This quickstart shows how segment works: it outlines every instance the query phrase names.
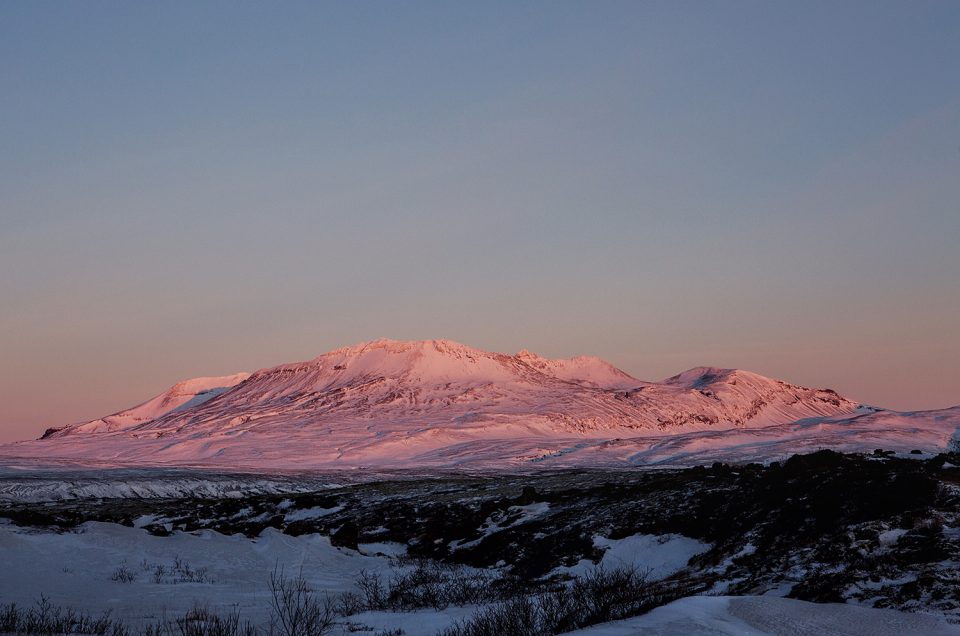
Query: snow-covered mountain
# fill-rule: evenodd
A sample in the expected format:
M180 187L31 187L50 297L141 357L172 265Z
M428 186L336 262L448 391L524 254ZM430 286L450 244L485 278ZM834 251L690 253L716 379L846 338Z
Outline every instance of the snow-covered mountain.
M740 370L699 367L659 382L642 382L595 356L551 361L524 350L513 356L483 351L446 340L404 342L379 340L332 351L312 360L265 369L254 373L186 381L138 407L93 421L49 431L43 439L0 448L0 456L45 457L122 464L202 465L282 469L380 467L507 467L652 463L704 456L719 450L753 449L747 455L763 454L763 439L823 442L824 430L836 428L838 441L845 427L891 417L898 432L905 422L927 422L931 445L947 444L960 421L953 410L938 418L866 409L830 390L801 387Z

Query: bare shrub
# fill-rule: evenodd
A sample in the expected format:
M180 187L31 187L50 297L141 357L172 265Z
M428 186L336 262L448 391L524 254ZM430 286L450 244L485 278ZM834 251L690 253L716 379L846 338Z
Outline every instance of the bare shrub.
M140 636L257 636L258 630L248 621L241 621L237 610L223 614L216 614L203 605L195 605L182 616L169 620L164 620L144 626L139 632Z
M202 567L193 569L188 562L184 560L179 556L175 556L173 565L170 569L170 572L173 577L175 582L182 583L203 583L207 582L207 567Z
M10 604L0 607L0 633L39 635L68 634L106 636L127 636L128 632L122 622L112 619L108 612L96 617L84 612L79 612L69 608L54 606L46 596L41 595L34 605L26 609L21 609L15 604Z
M379 574L365 570L361 570L358 576L356 583L363 600L365 607L373 609L386 607L387 603L388 593Z
M544 636L561 633L596 624L637 615L682 595L680 588L667 590L660 584L648 582L647 573L633 568L606 569L597 567L568 585L557 585L534 594L519 595L481 609L472 617L443 632L443 636Z
M303 577L302 572L296 577L285 577L282 569L275 569L270 575L271 605L270 633L276 632L284 636L321 636L330 630L337 616L334 599L326 595L319 599Z
M472 617L466 621L457 624L443 632L443 636L545 636L556 633L543 619L537 601L531 596L521 596L514 599L498 603L481 609Z
M112 581L124 583L131 583L135 582L137 578L137 573L123 565L122 565L115 569L111 576Z
M159 584L166 583L170 584L185 583L206 583L211 582L206 567L193 568L188 562L179 556L175 556L171 565L160 563L151 564L144 559L140 565L141 569L146 572L150 572L154 583Z
M16 633L20 620L20 611L16 604L8 604L0 607L0 633Z
M638 608L647 602L651 587L648 582L648 572L632 567L607 570L598 566L575 580L570 588L570 593L577 623L570 628L616 620L636 614Z
M257 631L250 622L240 622L239 614L236 610L224 615L220 615L212 612L204 606L196 605L183 616L174 621L178 636L255 636Z
M408 611L425 608L443 609L451 605L458 606L493 602L514 596L522 586L516 579L468 569L458 565L451 565L420 558L396 569L386 581L378 574L364 570L360 572L356 582L357 591L342 595L339 602L341 614L349 615L368 610Z
M157 622L152 624L148 624L141 628L140 636L168 636L169 633L166 625L162 622Z
M379 574L363 569L359 573L355 583L357 592L348 592L341 594L337 600L337 610L340 615L347 616L369 610L380 610L388 607L388 592L383 580Z

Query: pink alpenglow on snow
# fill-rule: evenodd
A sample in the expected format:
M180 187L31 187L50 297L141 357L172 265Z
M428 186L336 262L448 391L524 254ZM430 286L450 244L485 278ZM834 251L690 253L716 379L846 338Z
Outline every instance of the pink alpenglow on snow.
M231 388L249 377L250 373L239 373L229 376L196 378L180 382L161 394L137 406L97 419L68 427L71 431L84 432L112 432L126 429L150 421L170 412L199 405ZM50 436L63 429L50 429L44 436Z
M95 462L99 465L196 465L249 469L421 468L534 469L572 466L685 465L721 460L767 461L793 453L827 447L842 450L941 450L951 446L960 421L960 408L926 412L900 413L861 405L830 390L802 387L741 370L696 367L660 382L641 381L594 356L552 361L525 350L513 355L484 351L446 340L396 341L383 339L334 350L312 360L223 377L189 380L136 407L95 420L48 431L41 440L0 446L0 457Z

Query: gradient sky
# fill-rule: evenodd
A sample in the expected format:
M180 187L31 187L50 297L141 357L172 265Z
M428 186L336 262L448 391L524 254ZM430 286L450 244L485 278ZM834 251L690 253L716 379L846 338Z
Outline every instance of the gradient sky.
M35 436L46 427L91 418L138 403L185 377L233 373L311 357L335 347L381 337L404 339L447 338L505 353L527 348L551 357L596 353L642 379L659 379L696 365L739 367L803 384L834 388L857 400L905 410L960 404L960 6L959 2L733 2L232 3L2 2L0 12L0 441Z

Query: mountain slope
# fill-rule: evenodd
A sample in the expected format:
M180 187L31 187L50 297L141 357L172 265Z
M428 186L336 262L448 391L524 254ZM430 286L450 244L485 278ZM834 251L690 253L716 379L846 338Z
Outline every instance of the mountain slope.
M744 371L704 367L692 369L659 383L639 381L597 357L549 360L526 351L512 355L488 352L445 340L407 342L380 340L331 351L307 362L283 365L227 378L188 381L132 410L56 431L43 440L6 447L0 454L36 455L129 464L198 464L283 468L440 466L600 465L663 461L652 449L684 446L683 455L698 445L722 448L782 427L796 427L814 421L830 424L861 416L857 404L829 390L804 388Z
M196 378L180 382L161 394L145 402L131 408L97 419L56 429L50 429L44 434L44 438L56 437L68 434L107 432L121 431L155 419L167 413L200 405L250 377L248 373L239 373L229 376Z

